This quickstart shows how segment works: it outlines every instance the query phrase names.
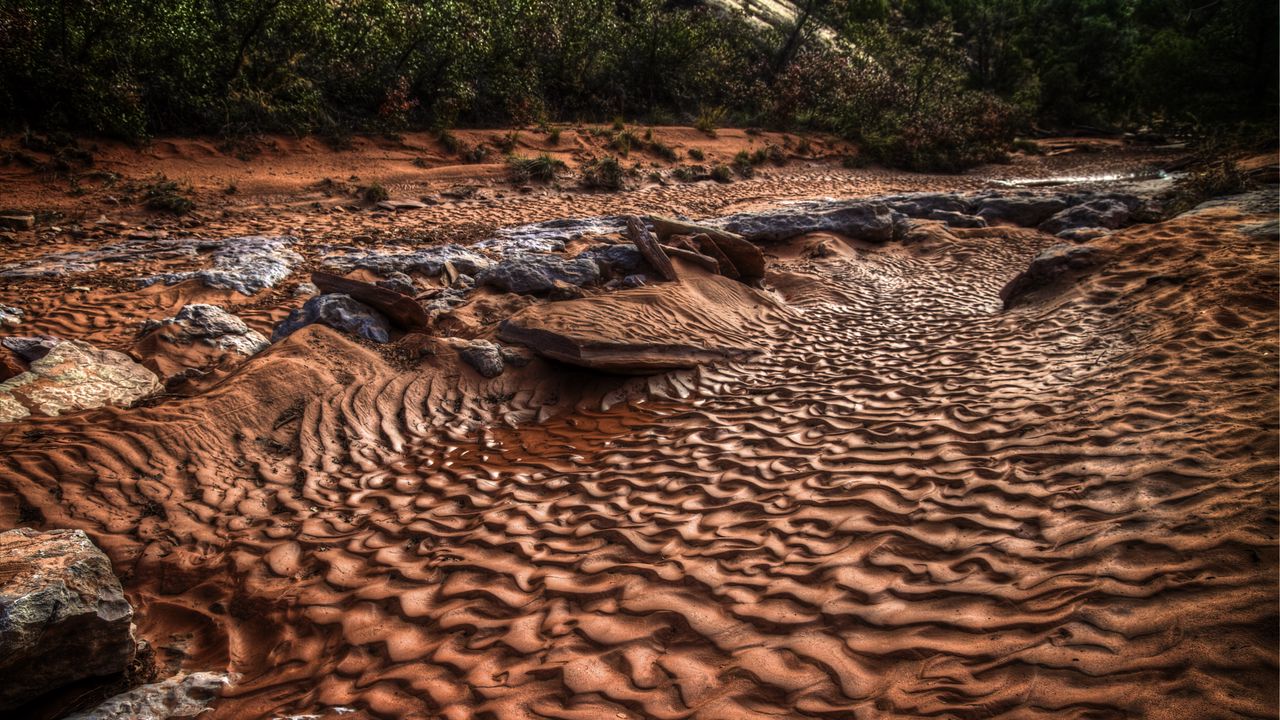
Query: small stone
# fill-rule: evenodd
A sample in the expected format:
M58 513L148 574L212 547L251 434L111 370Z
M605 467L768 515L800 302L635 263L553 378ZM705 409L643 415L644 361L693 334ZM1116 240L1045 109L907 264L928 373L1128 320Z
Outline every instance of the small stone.
M458 353L460 358L485 378L495 378L504 371L504 357L501 347L496 344L486 340L475 340L459 348Z
M271 341L276 343L305 326L317 323L379 343L390 342L390 323L382 314L344 294L331 293L312 297L302 307L294 311L274 329Z

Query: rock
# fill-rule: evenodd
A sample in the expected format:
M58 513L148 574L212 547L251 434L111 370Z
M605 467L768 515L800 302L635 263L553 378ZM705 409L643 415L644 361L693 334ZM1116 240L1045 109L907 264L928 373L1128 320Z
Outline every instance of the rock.
M477 278L478 284L496 287L504 291L520 294L544 293L553 289L558 281L581 287L598 281L600 277L599 267L592 259L580 257L568 259L555 255L523 254L511 257L480 273Z
M622 276L647 273L651 269L634 244L626 243L620 243L611 245L603 245L591 248L582 253L577 257L592 259L599 265L603 275Z
M165 239L148 238L132 239L88 250L80 250L54 253L23 261L0 266L0 278L13 279L54 278L96 271L101 263L126 264L162 260L196 260L201 252L221 247L224 241L191 238Z
M1111 231L1105 228L1093 227L1080 227L1061 231L1057 233L1057 236L1065 240L1078 243L1086 242L1109 234Z
M421 202L409 199L389 199L376 203L376 207L386 210L394 211L398 211L420 209L427 207L427 205Z
M152 333L158 331L165 341L181 345L202 344L247 357L253 355L269 346L267 338L251 328L240 318L215 305L201 304L190 304L183 307L174 317L161 320L149 320L142 327L142 333Z
M165 720L194 717L203 713L229 682L228 674L212 672L198 672L189 674L180 674L160 682L142 685L108 699L93 709L67 716L62 720Z
M423 309L431 316L447 312L466 301L467 297L470 293L470 289L465 287L444 288L423 302Z
M621 285L626 288L634 288L641 287L647 284L647 277L642 274L632 274L624 277L621 282Z
M19 308L2 304L0 304L0 327L9 326L17 326L21 323L25 313Z
M413 298L418 292L418 288L414 283L412 278L405 273L396 271L389 273L382 279L377 281L375 285Z
M968 215L972 209L972 202L963 196L947 193L917 193L890 197L883 199L894 210L910 217L922 219L942 219L934 216L935 213L951 213L959 215Z
M626 217L627 231L629 238L645 259L657 272L659 276L668 281L673 281L679 278L668 256L653 234L639 217L633 215Z
M127 407L137 400L160 389L160 383L155 373L120 352L99 349L78 340L60 340L41 356L31 362L27 371L0 383L0 422L9 422L33 414L54 416L69 412L109 405ZM4 346L14 349L7 341Z
M344 294L378 311L402 329L409 331L424 331L430 323L429 316L419 303L411 296L366 282L345 278L320 271L312 272L312 280L320 290L327 294Z
M476 248L495 251L507 256L518 254L558 252L564 250L567 242L587 236L597 236L623 232L626 220L619 216L581 219L577 218L558 219L532 224L500 229L493 238L483 240L475 244Z
M475 340L459 348L458 353L460 358L485 378L495 378L504 371L504 357L501 347L487 340Z
M125 671L133 658L136 646L132 631L133 614L108 559L81 530L54 530L43 532L23 528L0 533L0 671L0 709L13 708L57 688L82 679L116 675Z
M347 295L330 293L310 298L302 307L294 311L274 329L271 342L278 342L301 328L314 323L320 323L337 330L380 343L389 342L391 328L386 317L372 308L359 302Z
M1049 247L1032 260L1027 269L1012 279L1000 290L999 295L1007 309L1015 305L1023 296L1040 289L1056 285L1077 275L1082 272L1099 266L1105 259L1105 255L1097 248L1085 245L1064 245Z
M372 251L354 250L341 254L327 255L321 263L328 270L344 274L360 269L369 270L385 277L397 272L404 273L415 272L431 277L439 276L444 271L446 263L450 263L458 272L474 275L491 266L494 261L474 251L454 244L419 249L390 252L383 250Z
M968 228L984 228L988 226L987 220L979 216L971 215L945 210L931 210L924 214L924 219L929 219L942 221L951 227Z
M500 325L498 335L502 341L524 345L545 358L613 373L646 374L742 356L759 350L754 329L762 324L762 315L776 304L765 295L733 280L691 269L680 280L571 301L537 305L523 309Z
M860 202L851 204L801 203L781 210L758 213L732 215L718 220L721 227L754 243L778 243L797 236L817 232L833 233L868 242L881 243L893 240L898 226L897 219L902 217L883 202Z
M1051 234L1060 234L1064 232L1086 228L1118 229L1130 224L1132 212L1128 204L1116 199L1100 198L1067 208L1057 213L1039 225L1041 231Z
M294 297L300 297L320 294L318 287L309 282L304 282L296 286L292 293Z
M988 222L1006 222L1026 227L1036 227L1055 214L1067 208L1069 203L1065 198L1054 195L1014 195L987 198L979 201L976 214Z
M272 287L289 276L296 265L302 262L302 257L290 249L297 239L289 236L252 236L227 239L213 255L213 268L165 274L142 279L144 287L159 282L170 285L196 278L209 287L235 290L243 295L250 296L264 289Z
M20 213L0 213L0 228L11 230L29 230L33 229L35 220L34 216L30 214Z

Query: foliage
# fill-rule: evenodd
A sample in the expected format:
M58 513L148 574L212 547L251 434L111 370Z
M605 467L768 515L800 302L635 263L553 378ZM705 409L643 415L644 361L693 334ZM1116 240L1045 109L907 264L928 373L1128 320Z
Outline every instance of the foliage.
M729 183L733 181L733 170L728 166L721 164L712 168L710 172L711 179L723 183Z
M610 156L602 158L594 158L582 166L580 170L580 181L583 186L589 188L615 190L622 188L624 181L624 171L617 158Z
M141 139L163 133L210 132L234 137L266 132L315 133L344 142L352 131L398 132L404 129L537 124L568 120L615 121L612 133L626 133L623 117L691 123L710 136L723 124L836 131L863 144L880 161L911 167L954 169L1000 157L1019 128L1079 125L1205 133L1238 121L1273 127L1277 109L1277 3L1267 0L805 0L799 23L771 29L709 3L657 0L358 0L264 0L260 2L161 0L92 1L10 0L0 4L0 127L60 130ZM440 136L448 152L481 162L485 151L450 142L447 132ZM498 150L512 153L517 143L502 141ZM621 153L642 147L631 136Z
M558 174L566 169L565 163L545 153L533 158L513 155L507 157L507 166L511 179L516 182L525 182L532 180L547 182L555 179Z

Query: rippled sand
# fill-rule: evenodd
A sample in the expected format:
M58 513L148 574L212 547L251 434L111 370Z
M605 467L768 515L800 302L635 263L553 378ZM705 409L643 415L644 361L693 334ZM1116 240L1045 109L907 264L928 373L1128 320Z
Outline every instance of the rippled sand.
M304 330L201 396L0 428L0 521L86 529L110 554L163 665L230 670L242 676L208 717L535 718L1275 717L1277 710L1277 250L1274 238L1241 233L1242 216L1223 210L1127 230L1097 242L1118 260L1075 286L1004 312L997 291L1055 238L1025 229L957 230L911 244L862 249L828 237L839 253L804 260L806 238L778 251L767 280L782 302L736 333L767 352L698 370L627 381L561 368L508 374L485 386L427 361L394 362L319 326ZM60 322L92 337L91 315L69 304Z

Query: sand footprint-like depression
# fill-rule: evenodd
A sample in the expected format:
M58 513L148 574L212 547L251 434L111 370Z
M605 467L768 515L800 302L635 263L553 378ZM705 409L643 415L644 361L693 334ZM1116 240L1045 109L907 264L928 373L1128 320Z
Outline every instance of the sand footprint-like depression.
M556 401L554 383L512 384L479 398L458 380L396 366L324 329L255 361L205 395L133 411L102 410L57 422L32 421L5 435L0 490L9 519L86 529L111 555L162 662L240 675L208 717L531 718L1165 718L1270 717L1276 714L1276 243L1238 230L1241 218L1225 210L1127 230L1101 240L1116 261L1058 294L1004 312L997 292L1054 238L1029 230L957 230L942 241L842 250L819 259L783 252L768 271L780 307L743 331L768 350L645 382L646 392L539 416ZM583 397L616 381L581 374Z

